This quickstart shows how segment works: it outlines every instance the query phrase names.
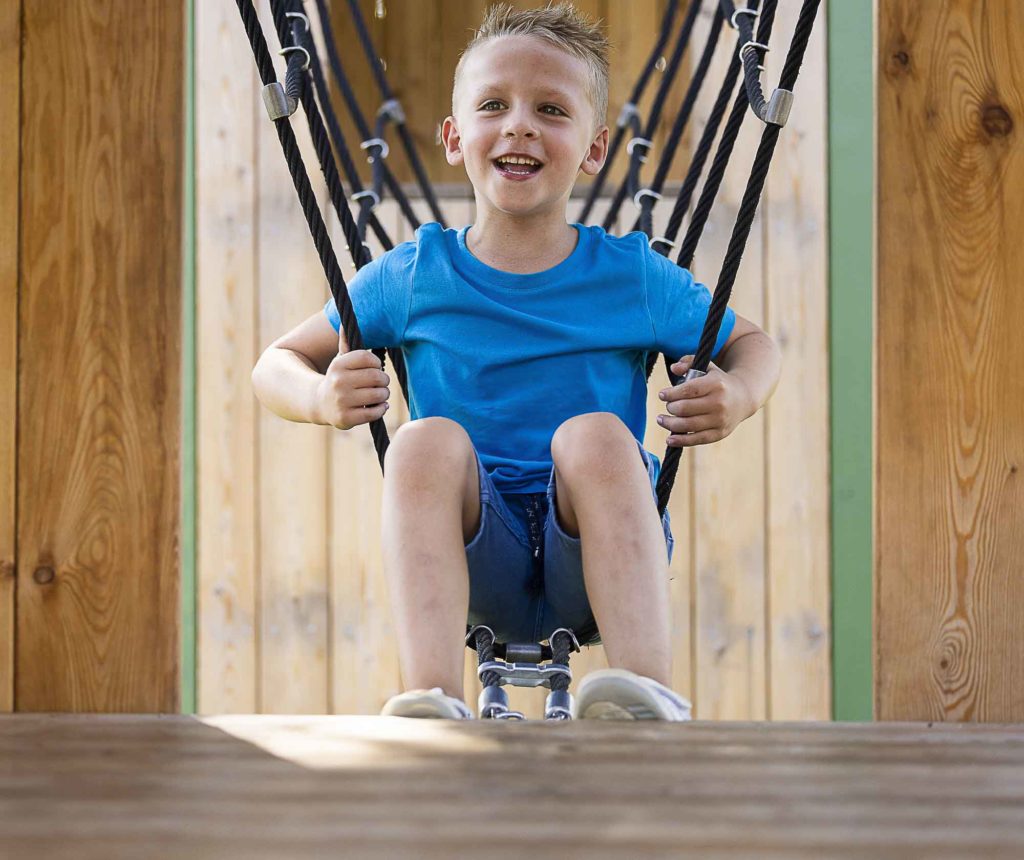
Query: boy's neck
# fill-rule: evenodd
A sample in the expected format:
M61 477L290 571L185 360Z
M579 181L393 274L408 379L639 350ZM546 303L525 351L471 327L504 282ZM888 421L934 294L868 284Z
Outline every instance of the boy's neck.
M490 267L515 274L532 274L552 268L567 258L575 248L578 238L577 230L566 222L564 210L545 215L516 218L478 206L478 216L466 235L466 245L473 256Z

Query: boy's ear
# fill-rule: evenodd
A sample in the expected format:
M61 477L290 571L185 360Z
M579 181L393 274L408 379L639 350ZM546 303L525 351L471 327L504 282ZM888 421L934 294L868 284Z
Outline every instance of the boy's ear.
M602 168L607 157L609 134L608 126L603 126L598 132L590 146L579 168L586 174L592 176L597 174Z
M461 149L461 139L453 116L449 116L444 119L441 131L442 144L444 146L446 158L449 164L453 166L457 166L463 164L463 155Z

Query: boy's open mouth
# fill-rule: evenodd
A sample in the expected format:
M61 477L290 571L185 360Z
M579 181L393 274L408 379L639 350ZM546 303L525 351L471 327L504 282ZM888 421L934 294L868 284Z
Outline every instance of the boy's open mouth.
M510 155L512 156L502 156L494 160L494 164L499 173L508 179L526 179L538 173L542 167L541 163L535 159L525 156Z

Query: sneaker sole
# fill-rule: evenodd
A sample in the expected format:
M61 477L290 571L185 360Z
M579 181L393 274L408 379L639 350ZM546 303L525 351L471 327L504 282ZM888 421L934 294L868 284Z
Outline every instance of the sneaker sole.
M617 720L679 720L675 710L656 692L636 680L632 673L621 670L603 670L599 676L583 679L576 700L585 704L578 705L578 719Z
M404 694L396 700L388 701L381 712L381 716L392 716L427 719L465 719L463 715L439 702L432 696L428 694Z

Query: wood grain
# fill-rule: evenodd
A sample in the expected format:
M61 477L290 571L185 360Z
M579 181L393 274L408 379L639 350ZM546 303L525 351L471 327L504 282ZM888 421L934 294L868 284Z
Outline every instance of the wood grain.
M0 126L0 149L5 155L0 161L0 713L14 710L15 642L16 479L18 300L20 138L21 0L4 4L0 10L0 67L8 70L7 85L0 90L0 116L7 118Z
M5 799L0 834L5 849L21 860L119 860L144 856L162 860L214 855L225 860L322 857L443 858L465 855L467 845L486 845L489 857L556 856L570 858L808 858L1018 858L1024 851L1024 731L1018 726L697 723L616 725L603 722L495 724L366 717L86 717L15 715L0 722L0 793Z
M721 442L685 450L681 467L693 469L693 629L695 640L694 667L694 713L704 719L758 719L766 717L767 656L766 652L765 447L764 414L757 413ZM761 125L748 111L694 261L694 277L714 291L761 132ZM759 326L764 324L764 222L759 211L751 230L729 305ZM732 53L717 51L709 73L709 83L721 82ZM705 87L695 111L706 122L718 86ZM701 19L694 37L700 39L709 22ZM726 44L736 41L732 30L725 35Z
M781 381L764 411L766 427L767 507L767 612L769 628L768 712L771 719L827 719L831 713L831 643L829 492L829 435L827 266L826 103L825 8L821 8L796 87L796 106L781 134L768 177L762 208L766 233L764 277L765 327L782 349L783 367ZM778 81L799 10L798 4L780 4L764 78L773 86Z
M139 7L125 16L117 3L60 4L29 0L23 3L22 216L19 379L17 676L15 701L19 710L169 711L179 706L178 674L182 168L184 8L180 2Z
M202 3L196 4L196 146L197 462L197 654L197 706L200 713L254 712L258 709L256 535L256 407L250 377L257 355L254 246L256 229L256 124L259 118L257 74L237 10L231 4Z
M877 373L876 548L876 714L883 719L1024 720L1024 589L1021 560L1024 549L1024 435L1024 376L1019 372L1024 359L1024 293L1020 288L1024 251L1018 231L1024 217L1024 64L1024 8L1020 4L953 0L926 4L889 0L879 4Z

